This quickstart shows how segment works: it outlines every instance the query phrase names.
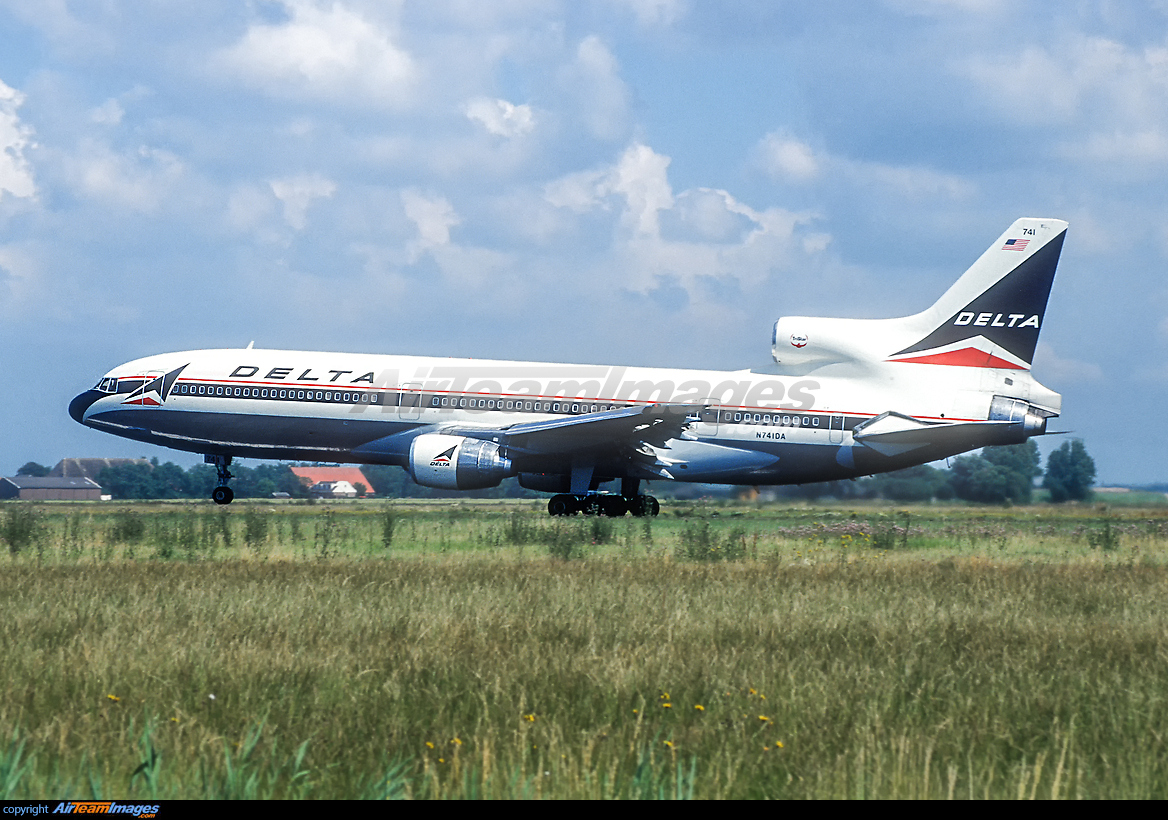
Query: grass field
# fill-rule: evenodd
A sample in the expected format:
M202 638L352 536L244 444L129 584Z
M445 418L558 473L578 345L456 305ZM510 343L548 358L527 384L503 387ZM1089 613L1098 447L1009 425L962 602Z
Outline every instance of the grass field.
M8 548L0 559L0 797L624 797L921 797L1162 798L1168 795L1168 509L771 507L672 503L658 520L550 519L532 502L328 504L0 505L0 534Z

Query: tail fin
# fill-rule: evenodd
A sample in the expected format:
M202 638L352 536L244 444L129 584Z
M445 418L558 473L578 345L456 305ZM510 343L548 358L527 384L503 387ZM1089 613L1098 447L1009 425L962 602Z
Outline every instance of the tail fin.
M887 361L1028 370L1031 365L1067 227L1067 222L1054 219L1023 218L1016 221L962 276L931 308L906 320L926 334L920 340L890 355Z

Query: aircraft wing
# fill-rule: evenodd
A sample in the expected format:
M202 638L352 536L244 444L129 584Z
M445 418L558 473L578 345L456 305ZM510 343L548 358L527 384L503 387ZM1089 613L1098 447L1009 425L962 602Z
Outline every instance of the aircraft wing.
M924 421L893 411L887 411L859 425L853 430L853 437L856 442L887 456L898 455L921 447L941 445L957 445L973 448L989 443L997 443L993 440L998 435L1008 436L1012 427L1017 428L1017 423L1011 420L997 420L966 422L938 422Z
M629 407L542 421L519 423L503 428L511 448L539 454L559 454L606 445L639 447L645 445L664 447L669 439L680 437L688 425L691 416L701 410L703 406L688 404L655 404L642 407Z

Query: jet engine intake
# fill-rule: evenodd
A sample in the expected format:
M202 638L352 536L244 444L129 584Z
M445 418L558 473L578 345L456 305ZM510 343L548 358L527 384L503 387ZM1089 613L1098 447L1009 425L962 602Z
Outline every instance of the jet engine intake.
M516 474L511 460L505 456L497 443L478 439L434 433L419 435L410 445L408 469L413 480L420 485L441 489L462 490L483 489L498 486L502 479Z

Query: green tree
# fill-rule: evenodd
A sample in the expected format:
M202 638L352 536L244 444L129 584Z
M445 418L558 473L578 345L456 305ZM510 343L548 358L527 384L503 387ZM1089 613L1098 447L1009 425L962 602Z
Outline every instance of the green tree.
M885 499L900 501L928 501L934 498L945 500L952 497L953 493L947 472L926 465L916 466L875 476L864 482L866 492Z
M1049 491L1052 502L1061 503L1069 500L1084 501L1091 497L1096 474L1095 463L1087 452L1082 440L1075 439L1064 443L1056 450L1051 453L1048 459L1043 485Z
M1040 456L1035 442L1031 439L1022 444L983 448L980 455L964 456L956 459L951 470L951 481L955 495L960 499L984 503L1027 503L1031 500L1034 478L1042 474Z
M30 461L21 467L16 474L17 476L40 477L48 476L51 472L50 468L35 462Z
M97 483L108 493L116 499L148 499L156 497L154 494L155 490L151 475L154 468L152 464L142 462L103 468L97 476Z

